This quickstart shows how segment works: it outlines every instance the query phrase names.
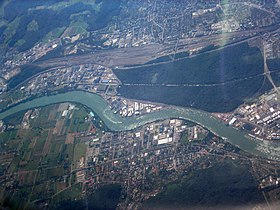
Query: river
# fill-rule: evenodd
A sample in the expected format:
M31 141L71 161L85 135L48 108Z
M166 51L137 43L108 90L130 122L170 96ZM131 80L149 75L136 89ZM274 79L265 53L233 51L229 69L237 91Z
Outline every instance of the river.
M171 118L179 118L189 120L199 124L208 129L217 135L226 138L228 142L239 147L241 149L255 155L280 160L280 147L275 142L252 140L246 137L246 133L229 126L227 126L222 122L215 118L209 113L194 109L177 107L173 107L141 116L128 118L123 118L119 115L112 112L107 103L100 95L79 91L72 91L51 96L46 96L34 99L30 101L24 102L8 109L0 114L0 119L3 119L20 111L62 102L70 102L82 104L93 110L104 122L110 130L117 131L131 130L138 127L153 121Z

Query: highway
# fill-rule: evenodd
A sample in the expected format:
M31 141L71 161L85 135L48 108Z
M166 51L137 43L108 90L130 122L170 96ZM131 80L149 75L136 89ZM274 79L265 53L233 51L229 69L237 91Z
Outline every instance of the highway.
M226 85L232 83L240 82L241 81L253 79L257 77L260 77L265 75L265 73L260 73L262 74L259 74L242 78L234 79L232 80L219 83L212 83L206 84L208 83L202 84L204 83L190 84L192 83L186 84L186 83L179 84L171 83L173 84L157 83L124 83L121 85L126 86L147 86L154 87L152 86L170 87L213 87ZM278 71L272 71L275 72L280 72Z
M264 66L264 75L266 75L266 76L272 85L275 91L278 95L280 98L280 92L276 85L275 84L271 76L271 74L267 64L267 60L266 49L265 42L263 42L263 50Z

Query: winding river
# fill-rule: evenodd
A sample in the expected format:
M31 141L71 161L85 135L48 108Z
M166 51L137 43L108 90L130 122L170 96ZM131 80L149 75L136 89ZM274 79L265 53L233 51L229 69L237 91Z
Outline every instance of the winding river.
M179 118L189 120L199 124L203 126L219 136L226 138L228 142L239 147L239 148L252 154L274 159L280 160L280 147L275 142L259 141L247 138L245 132L237 130L234 128L226 125L208 113L198 110L188 108L174 107L167 109L165 109L142 116L127 118L123 118L119 115L113 113L106 102L101 96L94 94L81 91L72 91L70 92L50 96L46 96L34 99L17 105L1 113L0 114L0 119L3 119L20 111L62 102L70 102L83 104L91 109L102 119L109 129L116 131L130 130L150 122L170 118Z

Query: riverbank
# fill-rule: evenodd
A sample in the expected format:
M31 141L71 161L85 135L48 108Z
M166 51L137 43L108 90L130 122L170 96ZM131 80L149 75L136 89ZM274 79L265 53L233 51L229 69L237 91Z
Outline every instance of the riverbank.
M164 109L153 113L141 116L128 118L123 118L119 115L113 113L104 99L98 95L81 91L73 91L50 96L45 96L28 101L17 105L1 113L0 114L0 120L18 112L57 103L68 102L81 104L93 110L104 122L110 130L115 131L131 130L143 125L154 121L172 118L179 118L195 122L206 128L239 148L252 154L268 158L280 160L279 148L271 142L262 142L254 140L250 140L246 137L247 133L233 128L224 124L209 113L203 111L187 108L173 107L168 109Z

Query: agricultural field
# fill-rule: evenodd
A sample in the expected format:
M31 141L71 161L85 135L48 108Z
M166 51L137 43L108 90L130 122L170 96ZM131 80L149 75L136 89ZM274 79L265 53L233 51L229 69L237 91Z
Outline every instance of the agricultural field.
M93 121L89 118L87 109L82 106L63 103L26 111L12 117L4 121L8 126L7 131L0 133L0 176L5 185L1 185L0 190L0 204L6 206L13 208L17 208L23 206L32 207L32 203L43 204L48 200L53 205L64 200L79 199L82 194L82 185L77 180L74 171L81 168L80 162L86 157L87 145L80 140L89 134L95 138L102 133L95 126Z
M23 2L19 0L11 0L0 4L0 39L5 47L15 47L20 51L24 51L30 49L38 42L61 37L73 36L79 34L83 35L89 32L101 29L107 26L112 20L113 16L117 15L120 9L121 1L111 0L97 1L99 0L89 0L81 2L76 0L65 1L59 1L51 0L47 2L45 1L27 1ZM104 19L104 14L108 14Z

